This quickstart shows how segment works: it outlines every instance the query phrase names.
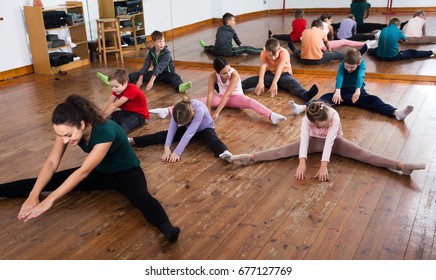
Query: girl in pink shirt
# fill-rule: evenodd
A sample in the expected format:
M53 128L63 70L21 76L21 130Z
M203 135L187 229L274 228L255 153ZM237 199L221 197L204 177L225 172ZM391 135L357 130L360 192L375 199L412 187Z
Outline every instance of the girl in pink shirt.
M308 153L322 152L321 164L319 170L315 176L321 181L325 181L329 180L328 167L331 153L350 158L376 166L400 171L405 175L410 175L412 171L425 168L425 164L406 163L394 160L378 155L355 144L343 137L340 119L338 112L322 101L314 101L307 108L306 115L302 120L301 126L300 139L284 146L263 151L252 154L243 154L230 156L222 155L221 157L231 162L239 162L243 165L247 165L251 162L268 161L299 155L299 164L296 171L295 178L302 179L306 177L306 161Z
M224 107L245 109L249 108L270 120L273 124L277 124L281 121L287 118L271 111L271 110L254 99L244 95L240 75L234 68L231 68L226 59L222 57L218 57L214 59L213 64L215 71L209 76L208 85L208 96L198 99L206 105L215 123ZM157 108L149 111L156 114L161 118L165 118L172 113L173 107L169 107L167 108ZM212 107L217 109L212 113ZM214 94L216 90L219 94Z
M426 36L426 28L425 15L424 11L420 10L420 11L415 12L412 19L408 20L402 30L407 39L406 42L408 44L429 44L436 43L436 36Z
M257 112L258 114L270 119L273 124L277 124L281 121L286 119L285 117L272 111L254 99L244 95L240 75L234 68L231 68L226 59L221 57L214 58L213 64L215 72L210 75L208 82L208 96L198 99L205 103L210 111L215 122L216 122L220 113L224 107L237 108L243 109L250 108ZM212 107L217 109L212 113ZM219 93L215 95L215 89Z

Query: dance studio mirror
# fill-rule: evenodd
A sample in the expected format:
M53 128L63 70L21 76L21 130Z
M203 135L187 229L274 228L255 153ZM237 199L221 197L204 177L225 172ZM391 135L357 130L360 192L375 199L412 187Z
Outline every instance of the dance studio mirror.
M154 30L161 30L165 31L168 48L171 52L174 60L192 62L211 63L213 57L205 53L198 43L200 38L208 44L214 44L216 29L220 24L214 24L208 28L203 26L196 27L194 22L199 22L212 18L220 18L226 6L239 5L222 1L205 1L197 0L193 1L161 0L143 0L145 21L148 35ZM268 29L275 33L286 33L290 31L294 15L293 11L283 14L276 1L272 4L267 0L261 2L264 8L264 13L260 10L253 16L245 14L237 15L237 23L235 28L243 44L261 48L268 36ZM398 66L392 67L392 63L378 63L373 59L365 59L367 66L367 73L406 74L433 76L432 71L436 66L436 61L432 59L419 59L402 63ZM400 13L396 15L383 15L379 9L371 13L371 21L388 21L392 17L398 17L403 21L411 17L413 13ZM242 57L232 58L232 64L252 66L257 66L259 61L257 56L242 55ZM318 70L327 70L336 71L338 63L332 62L309 67L293 62L293 68L300 68ZM315 13L308 11L306 16L308 24L320 15L316 13L321 9L314 9ZM333 22L339 22L346 17L341 15L342 9L337 13L333 13ZM422 45L411 47L421 50L434 48L434 45ZM196 15L195 11L199 12L211 9L210 15ZM187 26L191 26L193 31L182 30ZM145 57L145 51L141 51L138 57ZM282 46L286 47L286 42L281 42Z

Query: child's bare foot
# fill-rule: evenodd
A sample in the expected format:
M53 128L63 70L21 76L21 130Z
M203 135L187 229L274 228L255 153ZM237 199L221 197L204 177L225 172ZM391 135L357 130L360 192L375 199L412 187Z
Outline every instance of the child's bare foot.
M233 155L231 158L231 162L240 162L242 166L243 165L247 165L250 164L251 161L253 161L252 155L250 154L240 154L238 155Z

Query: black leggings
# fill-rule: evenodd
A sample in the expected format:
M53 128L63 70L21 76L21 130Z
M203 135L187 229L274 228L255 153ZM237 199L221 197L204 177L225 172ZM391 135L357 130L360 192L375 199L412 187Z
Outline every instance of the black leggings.
M170 221L161 204L148 192L146 179L142 170L139 166L124 171L108 174L94 170L72 190L75 191L91 191L111 188L123 194L135 207L139 209L150 223L158 227L163 223ZM31 191L36 181L36 178L30 178L11 182L0 185L0 197L12 197L16 198L23 197L27 197ZM54 173L52 178L42 191L53 191L63 183L78 167Z
M223 152L228 149L225 144L221 141L217 135L215 130L211 128L207 128L203 130L195 133L192 139L197 139L207 145L207 147L213 151L214 155L218 157ZM137 137L133 137L136 146L140 147L144 147L152 145L161 144L165 143L168 131L161 131L156 133ZM183 136L187 129L185 126L179 126L177 130L175 135L173 141L179 141Z

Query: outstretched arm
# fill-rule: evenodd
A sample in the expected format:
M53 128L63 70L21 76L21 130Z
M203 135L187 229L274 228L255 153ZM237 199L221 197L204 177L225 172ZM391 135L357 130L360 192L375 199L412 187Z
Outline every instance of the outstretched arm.
M231 75L229 86L227 88L220 102L212 116L215 122L216 121L217 121L219 115L222 110L226 105L228 101L230 96L234 89L239 79L240 79L239 76L238 72L235 70L234 70Z
M116 100L116 97L112 95L109 99L108 101L108 105L107 106L103 112L104 117L106 118L110 116L114 111L120 107L126 102L129 100L128 98L124 96ZM111 101L113 102L110 102Z
M364 17L365 19L369 17L370 13L370 8L368 8L367 7L366 12Z
M264 92L265 87L264 84L264 78L267 67L267 63L265 60L261 60L260 65L259 76L258 83L255 90L256 95L259 95Z
M42 214L52 207L55 201L56 201L76 187L82 180L86 178L89 174L103 159L111 146L112 142L105 142L107 143L96 144L84 161L81 167L76 170L54 191L46 198L40 203L33 207L29 213L21 218L25 221L35 218Z
M34 186L28 197L22 206L20 210L18 215L18 219L23 219L27 217L32 209L39 203L39 195L50 180L58 168L64 153L67 147L67 144L64 144L62 138L56 137L54 145L49 155L45 161L40 171Z
M271 95L271 97L273 97L277 96L278 92L278 86L277 84L282 74L283 69L285 65L288 62L285 60L281 60L281 61L277 67L274 78L268 91Z
M210 113L211 111L211 109L213 98L215 91L215 85L217 82L216 75L215 73L211 73L208 80L208 93L206 101L206 105L209 111Z

